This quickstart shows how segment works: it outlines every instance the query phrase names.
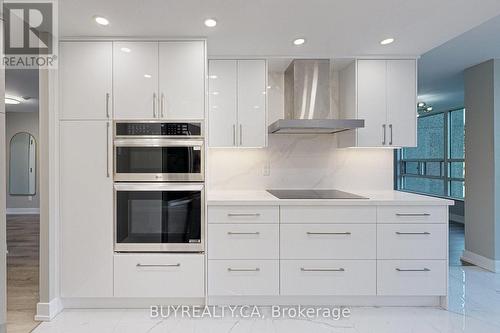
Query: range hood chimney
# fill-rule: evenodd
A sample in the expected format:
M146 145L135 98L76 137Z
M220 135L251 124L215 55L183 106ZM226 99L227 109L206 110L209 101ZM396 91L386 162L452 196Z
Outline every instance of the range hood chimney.
M284 86L285 106L284 119L280 119L273 123L268 128L268 132L276 134L330 134L353 129L364 127L364 120L354 119L334 119L332 113L330 105L331 101L330 92L330 60L326 60L306 59L293 60L286 70L284 77Z

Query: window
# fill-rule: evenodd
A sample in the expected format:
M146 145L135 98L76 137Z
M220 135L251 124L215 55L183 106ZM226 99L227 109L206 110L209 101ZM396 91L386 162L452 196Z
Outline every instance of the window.
M404 148L397 152L397 188L406 191L428 194L462 200L465 196L464 178L465 174L464 146L465 120L465 109L460 109L443 112L419 115L417 132L418 146L414 148Z

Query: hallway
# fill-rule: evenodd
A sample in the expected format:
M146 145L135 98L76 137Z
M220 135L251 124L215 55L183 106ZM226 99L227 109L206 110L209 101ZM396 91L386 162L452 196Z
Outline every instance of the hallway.
M7 242L8 246L7 267L7 333L25 333L30 332L40 323L34 322L34 317L38 300L39 270L38 272L39 258L39 215L7 215Z

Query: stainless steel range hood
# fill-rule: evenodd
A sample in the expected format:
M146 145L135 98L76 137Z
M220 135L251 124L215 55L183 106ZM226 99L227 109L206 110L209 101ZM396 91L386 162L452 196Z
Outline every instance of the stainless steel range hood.
M331 104L330 87L330 60L307 60L301 59L299 60L293 60L285 72L284 83L285 107L284 118L277 121L268 126L268 132L276 134L330 134L364 127L364 120L354 119L334 119L330 105Z

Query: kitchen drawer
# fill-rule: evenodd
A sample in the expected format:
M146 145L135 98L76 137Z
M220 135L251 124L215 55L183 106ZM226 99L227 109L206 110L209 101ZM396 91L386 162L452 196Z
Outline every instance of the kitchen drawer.
M448 206L379 206L377 210L377 222L380 223L447 223L448 215Z
M281 223L376 223L376 206L281 206Z
M208 294L212 296L236 296L259 295L279 295L279 260L208 260Z
M204 255L200 254L119 254L114 256L114 297L204 297Z
M447 243L448 229L446 224L379 224L377 227L377 259L446 259L448 251Z
M208 206L208 223L279 223L279 206Z
M208 253L209 259L279 259L279 224L248 224L210 224L208 227Z
M318 295L322 296L329 295L376 295L376 260L280 260L281 291L281 295Z
M447 294L447 264L446 260L379 260L377 263L377 295L400 296L441 296Z
M376 259L376 224L283 224L280 229L280 248L281 258L286 259Z

